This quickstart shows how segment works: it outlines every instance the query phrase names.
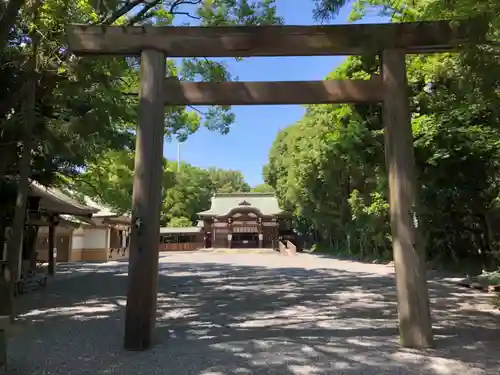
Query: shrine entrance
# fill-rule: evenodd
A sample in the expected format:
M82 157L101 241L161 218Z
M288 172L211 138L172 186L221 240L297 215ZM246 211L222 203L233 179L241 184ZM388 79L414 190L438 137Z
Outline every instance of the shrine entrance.
M390 214L397 287L400 340L402 347L427 348L433 344L425 264L420 238L416 227L416 182L411 119L405 61L406 54L456 51L463 44L480 41L483 30L473 30L478 23L467 21L433 21L395 24L368 24L321 26L154 27L144 26L139 27L71 25L67 30L70 49L76 54L141 56L140 91L132 207L134 224L131 233L128 287L124 346L131 350L144 350L151 346L156 319L158 260L157 246L159 239L165 105L237 105L359 103L382 103L387 172L388 170ZM269 56L358 55L379 54L381 75L368 80L336 80L297 82L181 82L175 77L166 78L166 57L236 57Z
M243 249L250 248L258 248L259 246L259 241L258 234L257 232L254 232L250 233L233 233L232 236L232 248L239 248Z

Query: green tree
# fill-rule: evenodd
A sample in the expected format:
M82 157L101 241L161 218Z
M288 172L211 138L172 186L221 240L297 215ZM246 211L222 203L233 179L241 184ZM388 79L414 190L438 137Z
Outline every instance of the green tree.
M52 184L57 173L71 174L97 158L100 153L111 149L133 149L134 143L133 133L137 116L137 102L136 97L122 94L138 89L138 68L137 60L126 58L91 58L75 59L67 50L64 37L64 28L69 22L103 24L139 24L143 23L170 24L183 22L192 17L203 24L260 24L281 22L276 15L274 1L244 1L237 4L229 0L221 0L205 3L194 4L190 1L157 1L141 0L113 1L87 0L76 2L68 0L33 1L38 5L38 23L32 23L22 1L9 1L0 20L2 30L12 30L8 36L9 43L1 57L2 101L0 108L1 131L0 136L0 153L5 156L0 162L0 176L18 175L18 157L22 147L18 147L22 134L29 134L33 142L34 157L32 163L31 177L45 184ZM203 125L212 130L227 133L234 117L227 107L213 107L204 112L178 107L168 107L164 133L169 137L184 139ZM28 73L22 63L31 47L28 32L41 36L37 48L37 70L40 77L35 91L37 107L37 124L34 132L27 131L23 133L22 116L19 110L25 90ZM225 80L232 79L224 64L205 59L184 59L178 64L169 61L169 73L186 79ZM20 9L19 17L9 18L9 14L17 14Z
M112 150L102 154L99 159L88 164L84 172L70 177L63 177L64 186L69 186L73 192L76 192L76 197L88 196L114 209L119 213L130 213L131 207L133 185L134 153L125 150L119 151Z
M15 264L24 226L28 179L32 178L46 184L57 183L57 177L74 175L88 164L98 162L100 154L112 150L123 149L132 150L138 99L122 93L138 87L138 59L112 57L79 59L72 56L65 43L64 28L68 23L111 25L156 24L170 25L183 22L183 18L192 18L203 25L236 24L259 24L280 22L275 11L274 1L248 1L216 0L209 2L158 0L95 1L37 0L27 2L12 0L0 6L0 31L1 63L3 86L0 110L0 154L7 155L0 163L0 176L9 178L0 185L5 187L10 181L17 189L17 203L13 218L11 241L8 253ZM204 113L189 110L184 107L168 108L165 123L165 135L184 139L203 125L210 129L226 133L235 118L228 107L211 107ZM204 59L185 59L177 66L171 61L168 66L169 74L189 79L198 78L205 80L226 80L231 78L224 64ZM10 207L2 207L2 212L11 212ZM15 203L10 199L5 206L10 206Z
M274 193L274 188L271 186L265 183L261 184L260 184L252 188L252 192L263 193Z
M211 180L207 172L199 168L190 165L186 163L182 163L180 172L175 174L175 182L173 186L166 190L166 194L163 201L162 214L162 220L168 223L173 219L179 217L184 217L188 218L194 223L197 219L197 212L208 209L211 195L212 195L211 184Z
M245 192L250 192L250 186L245 182L244 177L240 171L230 170L226 170L214 167L207 170L209 177L211 181L211 191L214 192L224 193Z
M419 223L423 233L428 256L441 264L450 264L450 260L462 263L490 263L498 257L498 240L491 228L498 215L499 138L498 133L499 114L498 52L494 46L467 47L462 53L407 57L408 71L419 183L421 187ZM390 257L390 235L387 211L387 181L384 164L383 143L379 106L354 105L329 106L310 106L302 120L279 133L269 155L269 161L264 172L265 181L275 188L282 203L293 209L298 224L320 243L358 257ZM487 2L479 2L476 10L472 1L459 0L452 9L439 1L418 2L400 1L354 1L354 19L377 7L396 21L408 21L480 14ZM362 58L350 58L329 77L335 78L365 78L378 71L378 58L366 56ZM493 18L490 33L494 39L498 31L498 21Z
M165 160L164 164L163 193L164 191L161 215L162 224L172 226L172 222L180 221L186 223L185 218L191 223L198 221L197 213L206 210L210 207L210 201L213 194L222 188L226 192L249 191L249 187L239 171L230 171L214 168L206 170L185 163L181 163L180 171L177 170L177 163ZM134 154L130 151L122 150L103 153L98 161L89 163L85 171L75 176L65 179L65 184L70 186L76 197L86 195L122 213L131 211L131 206L133 182Z
M185 217L174 217L169 221L168 226L171 227L181 228L186 227L190 227L194 224L193 223L189 218Z

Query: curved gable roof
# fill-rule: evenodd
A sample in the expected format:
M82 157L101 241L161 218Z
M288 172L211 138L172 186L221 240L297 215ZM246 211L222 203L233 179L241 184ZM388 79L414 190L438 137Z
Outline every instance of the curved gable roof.
M79 216L91 216L98 211L96 208L81 203L54 187L47 187L42 185L35 181L30 181L30 195L40 197L40 209L55 213Z
M198 213L201 216L225 216L239 208L246 209L246 210L251 209L261 212L264 216L272 216L281 214L285 212L280 207L276 196L272 193L216 193L211 200L211 207L209 210Z

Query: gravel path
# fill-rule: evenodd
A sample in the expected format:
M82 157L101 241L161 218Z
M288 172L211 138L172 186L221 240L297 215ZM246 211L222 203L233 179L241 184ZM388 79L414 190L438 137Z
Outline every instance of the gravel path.
M167 374L172 375L287 374L338 374L351 375L414 374L453 375L500 374L500 347L499 316L489 307L487 294L455 287L450 280L434 278L430 280L436 349L422 352L400 349L398 343L393 269L389 266L357 263L304 254L294 257L283 257L277 254L179 253L161 257L159 285L157 343L151 350L144 352L125 352L122 347L127 264L121 263L95 265L83 264L65 267L74 277L63 276L49 284L46 292L22 296L21 316L25 321L16 336L9 340L10 375L58 374L65 375L101 374L144 375Z

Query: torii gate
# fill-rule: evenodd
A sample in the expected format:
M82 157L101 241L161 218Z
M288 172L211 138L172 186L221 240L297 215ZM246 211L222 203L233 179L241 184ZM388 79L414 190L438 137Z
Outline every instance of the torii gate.
M415 165L405 61L405 54L444 52L456 50L462 45L484 37L484 32L474 30L470 21L432 21L411 23L320 26L156 27L143 25L137 27L72 25L67 28L69 47L76 55L126 55L141 56L139 120L138 118L132 208L134 225L131 233L128 287L124 346L130 350L143 350L150 347L156 320L156 308L158 273L158 250L162 179L162 159L165 105L246 105L269 104L305 104L382 102L385 134L385 155L389 181L389 195L391 226L396 277L400 336L401 346L423 348L432 346L432 332L424 256L413 220L415 200ZM340 80L301 82L246 82L204 83L182 82L172 78L166 78L166 57L234 57L269 56L358 55L371 53L381 55L381 77L374 77L370 80Z

